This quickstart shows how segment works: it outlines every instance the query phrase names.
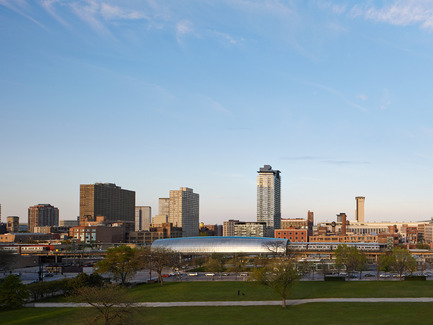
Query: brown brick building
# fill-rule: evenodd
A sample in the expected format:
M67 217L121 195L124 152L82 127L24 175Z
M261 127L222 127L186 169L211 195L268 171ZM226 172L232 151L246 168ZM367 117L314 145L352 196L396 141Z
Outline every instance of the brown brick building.
M126 221L135 222L135 192L133 191L123 189L119 186L109 183L97 183L95 184L85 184L80 185L80 225L82 225L81 220L96 221L96 216L104 216L106 222Z
M308 230L306 229L298 229L294 227L288 227L290 228L283 229L279 229L275 230L275 238L282 238L287 239L291 242L307 242L308 240Z
M34 227L39 226L59 226L59 209L49 204L39 204L28 208L28 232L34 232Z
M73 239L77 239L85 243L121 243L125 242L125 227L115 227L99 225L97 226L81 226L73 227L69 230L69 234Z

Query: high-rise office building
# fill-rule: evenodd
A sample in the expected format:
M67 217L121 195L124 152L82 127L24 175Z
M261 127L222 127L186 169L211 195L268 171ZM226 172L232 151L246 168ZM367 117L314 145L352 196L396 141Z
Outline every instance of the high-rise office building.
M360 196L355 198L356 202L356 209L355 213L356 217L356 221L360 223L364 223L364 207L365 197L362 197Z
M145 230L149 231L150 225L152 221L151 218L151 207L149 206L136 206L135 209L135 231L138 231Z
M187 237L198 236L199 232L199 194L193 193L193 189L183 187L178 190L170 190L170 197L169 218L169 222L174 224L172 226L178 227L182 227L182 233L183 237Z
M49 204L39 204L28 208L28 232L34 232L34 227L47 226L59 226L59 209Z
M280 193L281 179L279 170L273 170L270 165L266 165L258 171L257 182L257 222L265 222L267 228L273 232L274 229L279 229L281 221L281 206Z
M109 222L128 221L134 223L135 221L135 192L133 191L123 189L115 184L107 183L97 183L95 184L85 184L80 185L80 224L87 221L95 221L97 217L101 216L105 218L105 221Z
M169 215L170 205L170 198L159 198L159 215Z
M7 232L11 233L15 233L19 232L19 217L17 216L8 216L7 219Z

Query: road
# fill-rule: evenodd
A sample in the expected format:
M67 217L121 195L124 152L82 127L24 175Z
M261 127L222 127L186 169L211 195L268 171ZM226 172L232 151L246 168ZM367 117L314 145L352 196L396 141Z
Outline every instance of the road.
M249 277L247 276L236 275L233 273L226 272L222 274L217 274L213 276L209 275L205 272L197 272L196 276L188 275L196 272L190 272L186 271L182 276L168 276L164 278L164 281L170 282L175 281L187 282L208 281L246 281ZM27 284L38 281L39 277L39 266L26 268L16 269L11 273L19 275L23 283ZM148 270L144 270L136 273L129 282L136 283L146 283L149 279L153 280L157 280L157 272L151 272L151 278ZM351 278L350 281L376 281L376 271L366 271L368 272L363 272L361 280L359 277L359 273L354 273L355 278ZM74 278L78 273L65 273L63 274L54 274L48 277L44 277L44 281L52 281L67 278ZM305 274L301 279L301 281L323 281L323 275L318 273ZM399 277L390 277L388 278L380 278L381 281L400 281ZM92 267L83 267L83 273L90 274L94 271ZM163 269L163 274L167 275L173 272L171 268ZM426 280L433 280L433 276L428 276ZM44 268L44 276L48 273ZM106 277L110 277L107 273ZM365 275L371 275L368 277Z

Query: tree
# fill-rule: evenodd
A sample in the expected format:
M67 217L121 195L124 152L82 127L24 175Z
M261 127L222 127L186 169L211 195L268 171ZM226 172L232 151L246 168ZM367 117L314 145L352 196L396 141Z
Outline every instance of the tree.
M390 266L393 271L399 274L400 280L402 280L402 277L404 273L408 271L412 272L415 270L416 266L416 260L408 250L401 248L394 248L391 255Z
M237 279L237 276L239 272L243 271L248 263L249 259L248 258L245 254L234 254L231 263L232 261L232 263L229 269L230 269L230 271L235 273L235 279Z
M314 280L315 266L314 262L309 262L306 260L304 260L297 264L298 273L299 272L303 275L308 275L311 271L313 280Z
M287 249L285 241L281 240L272 240L274 241L269 241L262 244L263 248L272 255L276 255L280 256L286 253L286 254L290 254L289 253L287 250Z
M380 255L377 262L377 274L376 278L378 281L379 277L379 272L382 271L386 273L391 271L391 260L392 262L391 255L389 254L382 254L384 255Z
M362 272L368 270L368 265L367 258L364 252L359 252L359 262L357 267L356 270L359 271L360 275L360 279L362 279Z
M16 255L6 250L0 249L0 271L4 273L10 269L14 263L14 262Z
M22 307L27 299L29 298L29 293L25 285L21 281L19 277L15 275L8 275L3 281L0 286L0 305L7 309L13 309Z
M138 254L140 261L141 268L147 268L154 271L158 273L158 280L163 287L163 280L162 273L164 268L176 266L178 263L178 254L171 250L163 248L157 248L149 249L151 248L146 248L139 251Z
M419 249L428 249L429 251L430 247L428 244L422 242L418 242L416 245L416 248Z
M107 325L118 319L123 320L123 323L127 323L125 318L133 312L132 301L125 288L114 285L109 285L105 287L83 287L77 290L77 298L81 301L91 305L98 315L93 319L91 323L97 323L100 319L104 319L104 324Z
M286 306L286 300L295 281L299 280L299 276L295 265L291 259L287 260L276 261L265 266L264 267L255 269L251 275L250 280L255 282L269 287L273 289L282 299L282 307L285 308Z
M217 254L212 254L214 255L210 256L208 260L205 264L205 270L211 272L223 272L224 270L224 265L225 263L224 256Z
M104 284L104 279L101 275L97 273L93 273L89 275L85 273L81 273L74 278L70 280L70 286L74 289L78 289L82 287L102 287Z
M115 281L120 281L121 285L125 285L128 279L132 277L139 270L140 266L137 256L137 250L125 245L120 246L108 249L105 259L96 263L94 267L97 274L107 273L111 273Z
M339 245L335 252L335 258L336 256L335 264L339 269L343 265L346 269L347 275L349 280L351 275L355 271L360 268L361 264L363 263L363 259L356 247L349 247L346 245Z

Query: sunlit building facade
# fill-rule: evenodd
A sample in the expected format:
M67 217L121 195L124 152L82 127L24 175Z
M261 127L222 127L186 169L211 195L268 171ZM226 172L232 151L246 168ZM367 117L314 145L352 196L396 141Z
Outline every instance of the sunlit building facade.
M273 170L270 165L265 165L264 167L259 169L257 179L257 222L265 222L267 227L272 230L271 232L273 235L273 230L281 228L281 202L280 197L281 179L279 170Z

